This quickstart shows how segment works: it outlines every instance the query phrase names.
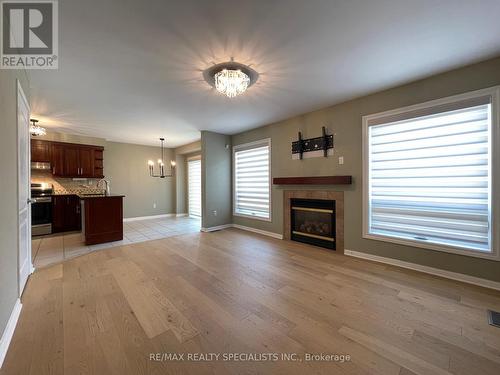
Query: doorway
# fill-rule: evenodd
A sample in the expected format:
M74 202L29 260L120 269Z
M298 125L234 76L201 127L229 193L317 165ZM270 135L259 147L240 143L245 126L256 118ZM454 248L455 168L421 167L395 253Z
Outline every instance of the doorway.
M31 250L31 209L30 205L31 201L30 196L30 139L29 126L30 108L27 99L18 80L17 87L17 113L18 155L17 159L18 177L18 237L18 274L19 296L21 296L29 276L32 271Z
M201 161L200 157L196 157L188 159L188 212L190 217L197 218L201 218Z

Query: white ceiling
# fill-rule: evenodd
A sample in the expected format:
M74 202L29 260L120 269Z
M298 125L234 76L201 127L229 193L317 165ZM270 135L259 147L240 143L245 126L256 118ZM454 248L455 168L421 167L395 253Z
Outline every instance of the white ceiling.
M40 118L40 124L54 130L140 144L158 144L157 138L164 135L170 148L199 139L201 129L232 134L383 89L488 58L500 54L500 1L496 0L337 0L253 0L249 1L203 0L147 0L59 0L59 28L60 48L59 71L32 71L32 113ZM230 100L217 93L203 80L201 71L214 64L231 59L251 66L260 73L260 80L242 96Z

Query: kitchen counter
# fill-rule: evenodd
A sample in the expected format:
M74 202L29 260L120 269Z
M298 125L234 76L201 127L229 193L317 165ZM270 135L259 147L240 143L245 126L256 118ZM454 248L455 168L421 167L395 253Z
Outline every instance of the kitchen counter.
M123 195L117 195L113 194L109 195L99 194L77 194L80 199L86 199L103 198L107 198L126 197Z
M123 195L104 195L79 195L81 203L82 221L82 231L86 245L91 245L108 242L123 240Z

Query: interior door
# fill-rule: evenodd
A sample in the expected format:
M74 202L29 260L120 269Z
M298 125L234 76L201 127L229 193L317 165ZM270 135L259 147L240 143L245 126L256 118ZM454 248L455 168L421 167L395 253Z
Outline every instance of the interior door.
M198 159L188 159L188 208L189 216L198 218L201 217L201 161L198 157Z
M18 172L18 196L19 198L18 203L19 237L18 260L18 274L19 296L22 294L28 278L32 270L31 255L31 224L30 191L30 149L29 118L30 110L28 102L19 82L17 83L17 121L18 143L18 156L17 160Z

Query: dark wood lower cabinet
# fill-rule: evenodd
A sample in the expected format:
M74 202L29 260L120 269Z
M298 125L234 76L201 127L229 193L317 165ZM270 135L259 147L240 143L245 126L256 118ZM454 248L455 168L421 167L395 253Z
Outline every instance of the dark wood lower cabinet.
M81 217L80 198L76 195L60 195L52 197L52 231L55 233L69 231L76 231L81 229Z
M104 196L102 197L87 197L83 198L83 206L84 216L83 232L85 239L85 244L90 245L114 241L118 241L123 239L123 196Z

